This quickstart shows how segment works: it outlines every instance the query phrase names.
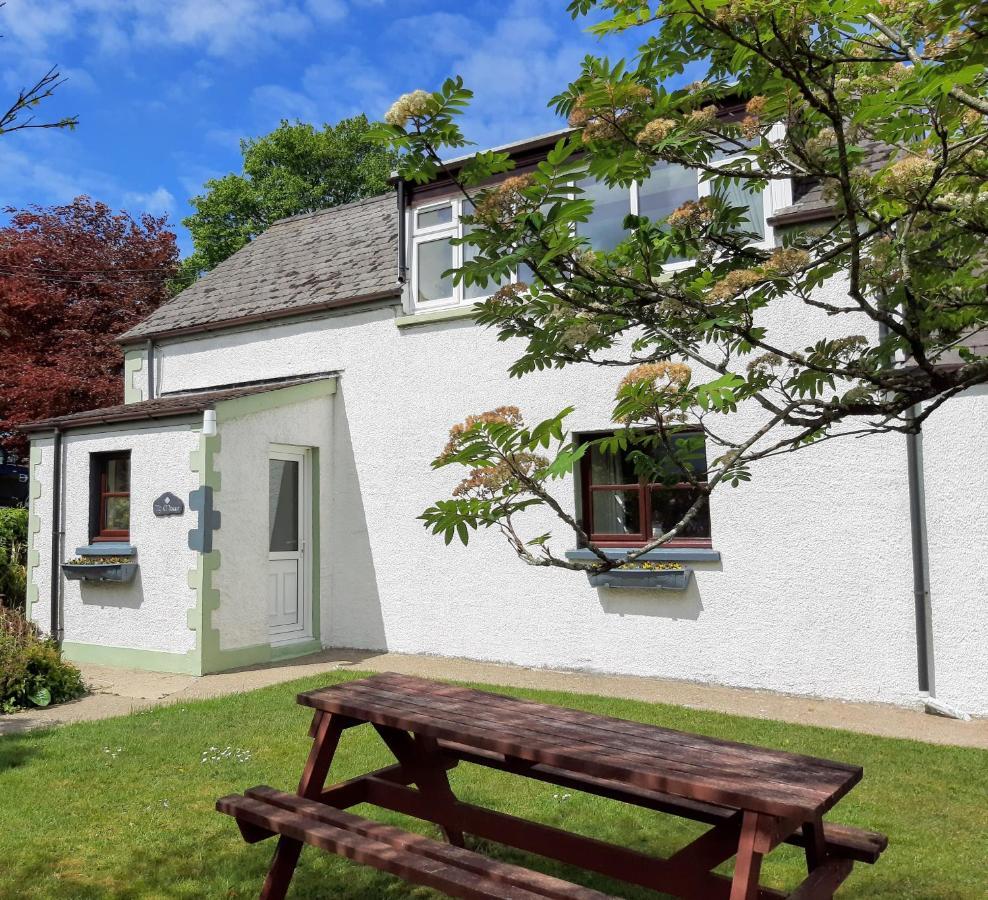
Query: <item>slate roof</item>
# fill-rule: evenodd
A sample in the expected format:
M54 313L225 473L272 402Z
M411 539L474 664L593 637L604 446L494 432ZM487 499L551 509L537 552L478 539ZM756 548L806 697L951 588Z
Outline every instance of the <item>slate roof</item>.
M119 338L121 344L133 344L149 338L194 333L351 305L399 296L397 199L393 192L360 201L281 220ZM775 226L831 218L834 206L823 198L821 184L811 179L793 182L793 205L776 211L770 220ZM563 130L504 147L517 153L528 150L540 153L567 130ZM876 169L887 160L888 149L874 143L865 164ZM415 188L424 194L435 185Z
M56 427L63 430L121 422L157 420L180 417L198 413L214 408L216 403L335 377L335 373L318 373L320 374L264 381L220 388L169 394L147 401L124 404L35 421L21 426L21 430L28 432L50 431Z
M398 221L395 193L389 193L349 204L280 220L232 256L120 337L121 343L130 343L154 336L208 330L224 326L330 308L399 294L397 253Z

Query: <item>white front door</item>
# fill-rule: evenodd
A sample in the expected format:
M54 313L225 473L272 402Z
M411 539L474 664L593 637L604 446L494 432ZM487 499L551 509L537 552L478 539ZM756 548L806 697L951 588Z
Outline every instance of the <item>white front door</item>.
M277 449L269 453L269 549L268 582L269 624L272 642L277 643L310 637L311 618L308 608L306 565L307 490L306 455L304 451Z

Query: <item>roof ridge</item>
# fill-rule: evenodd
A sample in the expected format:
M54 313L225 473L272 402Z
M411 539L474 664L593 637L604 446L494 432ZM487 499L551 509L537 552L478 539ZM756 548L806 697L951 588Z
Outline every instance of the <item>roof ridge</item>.
M278 219L271 223L266 231L279 225L304 219L328 214L373 203L395 193L393 189L387 191L344 204L339 204Z

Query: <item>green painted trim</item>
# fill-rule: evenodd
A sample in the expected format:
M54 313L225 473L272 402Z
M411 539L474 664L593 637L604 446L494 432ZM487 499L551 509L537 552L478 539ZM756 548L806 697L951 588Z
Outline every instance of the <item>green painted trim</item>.
M335 394L336 390L336 377L327 377L322 379L233 399L217 402L216 407L217 422L219 423L285 406Z
M65 657L73 662L141 669L152 671L199 675L197 662L192 653L179 653L70 642L62 642L62 651Z
M147 356L143 350L130 350L125 352L123 377L124 381L124 404L141 402L144 398L144 391L134 387L134 378L137 373L143 370Z
M474 318L477 313L476 307L467 307L424 312L399 316L395 320L396 326L401 329L410 328L432 324Z
M294 658L319 652L323 649L321 641L317 639L295 642L287 644L271 646L269 648L271 661L276 661Z
M39 592L35 577L36 570L40 567L40 552L36 546L36 537L41 531L41 520L36 508L42 493L42 488L39 476L42 458L41 448L32 444L29 455L29 510L27 534L27 585L25 614L27 619L31 620L33 606L38 600Z
M321 640L321 567L320 484L320 461L319 448L314 447L310 449L311 471L311 528L311 542L312 552L310 586L312 637L317 642Z
M226 671L247 666L266 663L271 661L271 646L266 644L262 644L230 649L217 650L215 655L211 660L212 667L204 669L204 674L212 672Z

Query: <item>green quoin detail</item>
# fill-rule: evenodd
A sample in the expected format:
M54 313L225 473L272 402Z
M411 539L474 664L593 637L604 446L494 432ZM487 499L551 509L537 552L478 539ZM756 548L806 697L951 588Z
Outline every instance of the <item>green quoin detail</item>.
M212 585L212 575L221 563L219 550L213 550L207 554L197 553L196 558L197 566L188 572L188 585L196 594L196 603L188 612L188 627L196 633L195 649L191 652L195 659L196 675L209 671L206 660L219 652L219 636L212 626L212 612L219 607L219 595ZM219 435L208 436L200 433L199 447L190 454L190 469L199 475L199 486L212 486L214 500L220 489L220 476L215 467L215 457L220 449L221 443Z
M41 448L35 445L30 447L29 464L29 511L27 541L27 566L28 572L26 602L26 617L30 621L34 604L38 599L38 588L35 576L40 564L40 552L36 546L36 536L40 533L41 520L37 510L42 491L39 476L41 464Z
M135 376L145 368L146 356L143 350L129 350L125 352L124 365L124 404L139 402L144 399L144 391L134 386Z

